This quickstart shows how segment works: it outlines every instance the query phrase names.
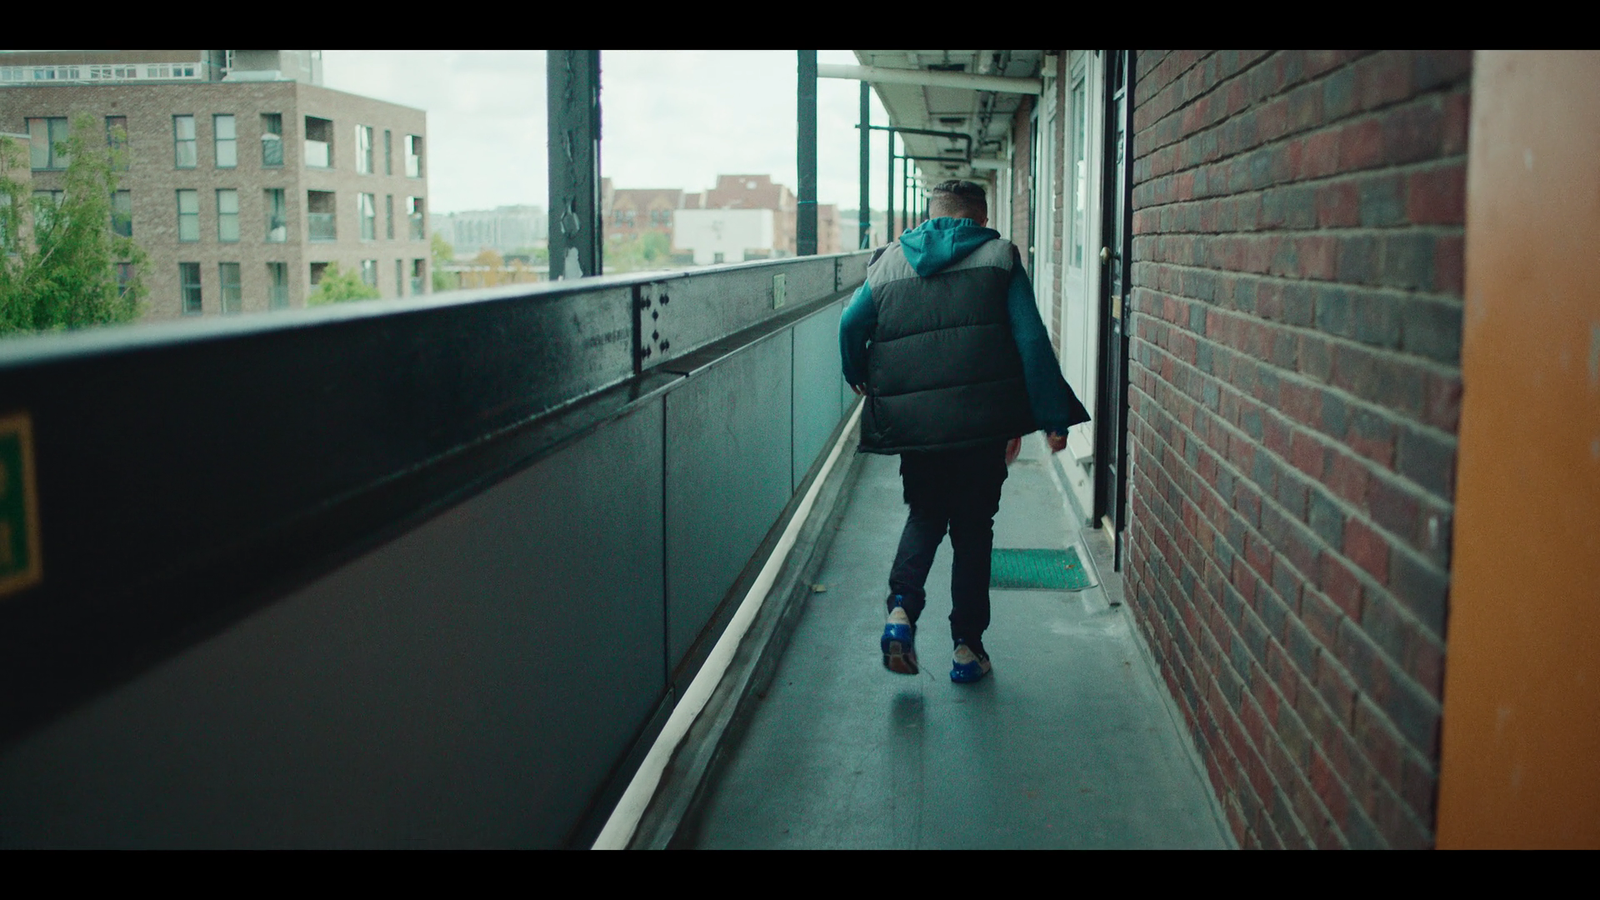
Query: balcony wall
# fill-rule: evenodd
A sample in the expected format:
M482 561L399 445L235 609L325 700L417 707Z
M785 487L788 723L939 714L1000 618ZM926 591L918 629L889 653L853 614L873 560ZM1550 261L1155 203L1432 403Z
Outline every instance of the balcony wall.
M630 775L628 752L647 743L700 665L738 598L731 594L837 434L853 399L838 373L836 333L843 302L865 274L865 255L851 254L642 278L607 278L324 309L24 342L0 350L0 402L30 411L37 447L44 580L1 607L0 814L3 846L142 847L554 847L584 842L604 818L606 798ZM137 427L148 438L132 446L112 439ZM784 306L774 309L774 276L784 276Z

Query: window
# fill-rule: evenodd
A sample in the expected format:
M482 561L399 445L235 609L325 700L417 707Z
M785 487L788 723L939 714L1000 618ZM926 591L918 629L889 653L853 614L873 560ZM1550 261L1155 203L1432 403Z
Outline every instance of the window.
M59 208L64 199L64 192L59 190L36 190L31 193L35 201L34 208L35 231L49 230L54 219L55 210Z
M394 268L396 297L400 297L405 295L404 284L403 261L396 258Z
M116 266L118 293L119 298L125 297L132 286L135 275L134 264L130 262L118 262Z
M406 138L406 176L411 177L423 177L423 142L421 137L409 134Z
M240 236L238 194L236 189L218 189L216 193L218 220L218 242L237 242Z
M329 168L333 166L333 124L331 120L307 116L305 120L305 143L306 167Z
M412 264L412 271L410 287L410 293L414 296L420 296L426 293L425 274L426 261L422 259L413 259Z
M331 192L319 191L307 191L308 238L312 241L336 241L335 194Z
M366 240L374 240L376 235L375 194L362 193L358 195L361 226L361 239Z
M1090 114L1086 100L1085 84L1081 74L1071 89L1072 113L1072 148L1073 170L1067 174L1072 195L1068 223L1070 234L1068 258L1070 267L1083 268L1086 236L1086 204L1088 189L1088 167L1087 146Z
M393 240L395 236L394 221L394 196L391 194L386 196L386 239Z
M287 242L287 223L285 189L265 189L264 194L264 203L266 214L266 241L278 243Z
M663 209L650 210L650 222L652 226L663 227L670 227L672 223L672 215L671 210Z
M267 113L261 115L262 165L266 167L279 167L284 164L283 143L283 119L280 113Z
M219 278L221 289L221 305L223 314L236 314L242 312L242 291L240 281L240 263L219 262Z
M378 281L377 260L362 260L360 264L362 282L376 289Z
M126 190L119 190L114 192L112 196L111 219L111 226L114 234L124 237L132 237L132 213L131 192Z
M215 166L219 168L232 168L237 166L237 137L235 116L228 114L220 114L213 117L215 157Z
M392 158L392 131L387 129L384 132L384 147L385 175L393 175Z
M197 242L200 238L199 221L198 190L177 190L178 218L178 233L180 242Z
M282 262L270 262L266 263L269 289L269 308L275 310L289 308L287 264Z
M329 262L312 262L309 267L310 279L310 283L313 288L318 287L329 265Z
M423 212L424 202L423 198L415 197L408 197L407 202L407 212L410 224L409 237L413 240L422 240L426 238Z
M195 262L180 262L179 266L180 270L181 299L182 311L183 315L198 315L203 313L200 273L200 264Z
M175 168L193 168L197 166L195 118L191 115L174 116Z
M613 223L618 226L626 226L631 227L634 223L635 216L633 210L615 210L613 214Z
M126 116L109 116L105 118L107 143L112 152L112 160L115 168L122 171L127 171L130 165L128 143L127 120Z
M30 138L30 160L32 169L61 169L66 167L69 160L65 147L60 145L68 138L68 119L62 118L27 118L28 131Z
M361 174L373 174L373 129L369 126L357 125L355 129L357 154L357 171Z

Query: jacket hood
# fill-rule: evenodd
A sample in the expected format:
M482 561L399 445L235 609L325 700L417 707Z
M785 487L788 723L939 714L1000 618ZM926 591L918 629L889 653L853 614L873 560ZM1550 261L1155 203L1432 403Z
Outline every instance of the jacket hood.
M996 230L978 225L972 220L941 217L931 219L901 236L900 243L904 256L919 276L926 277L935 274L947 266L962 259L987 242L1000 236Z

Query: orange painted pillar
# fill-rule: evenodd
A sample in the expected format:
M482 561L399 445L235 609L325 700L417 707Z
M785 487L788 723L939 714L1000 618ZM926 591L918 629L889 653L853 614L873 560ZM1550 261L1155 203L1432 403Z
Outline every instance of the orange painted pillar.
M1450 615L1448 625L1437 843L1442 848L1497 847L1600 848L1600 51L1480 52L1475 59L1467 195L1463 384Z

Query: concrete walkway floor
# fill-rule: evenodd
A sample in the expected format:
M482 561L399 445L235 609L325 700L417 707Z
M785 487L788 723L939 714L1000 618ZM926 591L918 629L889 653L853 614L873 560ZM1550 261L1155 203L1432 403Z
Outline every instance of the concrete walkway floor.
M1226 848L1233 843L1165 689L1142 652L1126 608L1110 606L1100 587L1079 591L992 591L992 627L984 638L995 667L990 677L972 686L949 681L949 544L942 545L928 584L929 603L917 635L923 674L903 677L883 670L879 648L887 574L905 517L896 458L868 455L817 580L826 590L811 596L766 695L758 704L689 829L695 847L715 848ZM1005 485L996 527L996 548L1063 548L1077 537L1039 436L1030 436Z

